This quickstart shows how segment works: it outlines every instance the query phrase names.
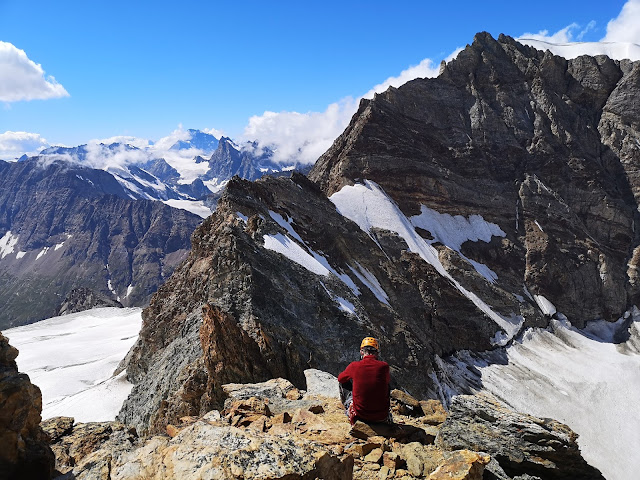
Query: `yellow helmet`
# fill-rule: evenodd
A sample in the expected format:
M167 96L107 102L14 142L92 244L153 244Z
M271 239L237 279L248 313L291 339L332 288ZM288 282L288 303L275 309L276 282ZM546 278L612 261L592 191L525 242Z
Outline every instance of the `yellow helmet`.
M360 348L362 349L363 348L367 346L374 348L379 351L379 347L378 340L372 337L367 337L362 340Z

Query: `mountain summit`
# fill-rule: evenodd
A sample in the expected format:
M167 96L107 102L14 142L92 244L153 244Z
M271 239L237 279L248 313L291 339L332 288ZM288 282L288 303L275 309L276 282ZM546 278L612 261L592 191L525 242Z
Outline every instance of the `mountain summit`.
M487 351L509 343L528 327L545 327L553 317L581 326L592 318L617 319L639 299L638 176L639 64L600 56L568 60L520 44L509 37L481 33L434 79L417 79L362 102L348 127L308 174L250 182L234 178L228 185L215 212L193 233L191 254L151 300L139 339L126 362L128 378L136 384L119 417L145 431L160 431L173 419L208 411L222 401L221 384L283 377L303 386L303 370L312 367L336 373L353 358L361 337L378 336L397 383L418 396L431 395L448 402L456 381L443 377L442 358L457 351Z

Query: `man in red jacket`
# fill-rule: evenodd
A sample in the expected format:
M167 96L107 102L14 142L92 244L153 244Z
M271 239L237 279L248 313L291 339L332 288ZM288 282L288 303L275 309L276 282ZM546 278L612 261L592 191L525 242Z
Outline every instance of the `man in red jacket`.
M370 422L383 422L391 420L389 391L390 375L389 365L385 362L378 359L379 347L378 341L372 337L366 337L361 344L360 350L361 360L350 363L344 371L338 375L342 399L350 421L353 425L357 419Z

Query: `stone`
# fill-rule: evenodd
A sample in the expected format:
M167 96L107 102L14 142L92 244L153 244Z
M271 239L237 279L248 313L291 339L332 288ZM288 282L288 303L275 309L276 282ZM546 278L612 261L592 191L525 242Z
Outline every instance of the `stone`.
M70 433L73 429L75 421L74 417L59 417L50 418L41 422L40 425L45 434L47 434L50 443L55 443L62 437Z
M485 466L490 462L491 456L467 450L459 450L446 455L444 461L434 472L429 475L429 480L482 480Z
M577 435L567 426L554 420L537 418L532 416L515 412L489 394L480 394L454 397L447 419L441 427L435 443L444 450L461 450L465 449L484 452L495 458L506 474L513 477L524 473L546 479L578 478L585 479L603 479L601 473L582 458L576 441Z
M304 373L306 379L307 391L306 395L315 396L319 396L331 398L340 398L339 389L339 385L336 377L335 376L323 371L315 369L308 369L304 371Z
M383 450L380 448L373 448L369 453L364 456L364 461L372 463L380 463L382 459L383 454Z
M322 405L312 405L309 409L310 412L315 414L319 414L324 413L324 409Z
M179 434L180 430L176 427L174 425L168 424L166 428L166 432L168 436L172 438Z
M9 340L0 331L0 472L8 478L30 478L47 480L52 477L55 461L53 453L48 444L48 436L40 426L42 403L41 393L38 387L32 384L27 375L19 373L15 360L18 355L18 350L9 344ZM54 434L59 429L53 428Z
M441 401L431 399L429 400L420 401L419 404L422 410L424 416L422 420L425 423L431 425L438 425L442 423L446 420L447 413L443 406Z
M397 460L400 465L404 464L407 471L414 476L424 476L428 475L437 468L444 458L443 453L432 445L426 446L417 442L412 442L400 446L398 450L399 459Z
M341 459L327 452L313 443L300 438L283 437L257 431L240 429L230 426L216 426L204 421L198 421L186 427L176 436L170 439L166 437L150 437L143 441L123 442L115 449L105 443L82 458L71 471L72 478L107 478L114 480L153 478L178 478L186 480L205 478L244 478L267 479L290 478L320 478L334 480L351 480L353 470L353 458L349 456Z
M349 433L354 437L366 440L371 437L381 436L387 438L392 438L404 442L416 441L425 444L433 443L435 439L435 434L426 431L425 429L410 425L406 425L382 423L367 423L360 421L356 421Z

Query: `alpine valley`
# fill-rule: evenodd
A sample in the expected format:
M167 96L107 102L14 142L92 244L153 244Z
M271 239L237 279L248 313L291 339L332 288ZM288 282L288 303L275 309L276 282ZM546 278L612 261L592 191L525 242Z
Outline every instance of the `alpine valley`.
M126 306L143 306L141 333L114 373L133 385L114 422L82 423L59 417L39 425L40 392L17 369L15 348L0 336L0 441L19 443L1 459L14 472L53 471L51 444L61 478L445 479L587 479L632 480L638 471L640 371L640 62L597 55L566 59L507 38L481 33L433 78L416 79L361 102L349 125L307 174L272 162L270 150L190 134L202 152L183 170L132 146L119 144L50 149L33 158L0 163L0 272L4 327L44 318L69 295L60 314L115 300ZM335 376L352 360L365 335L378 338L391 369L396 428L373 430L362 424L350 428L335 398ZM205 218L172 207L171 201L199 202L216 210ZM141 159L93 169L96 148L106 157L137 154ZM14 330L22 350L47 336L39 330L29 337L21 326ZM64 317L47 321L61 333ZM38 303L20 294L38 291ZM78 287L88 288L91 293L68 295Z

